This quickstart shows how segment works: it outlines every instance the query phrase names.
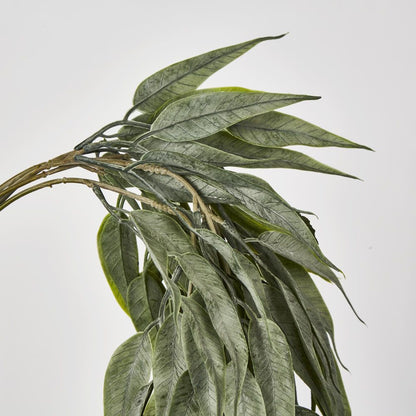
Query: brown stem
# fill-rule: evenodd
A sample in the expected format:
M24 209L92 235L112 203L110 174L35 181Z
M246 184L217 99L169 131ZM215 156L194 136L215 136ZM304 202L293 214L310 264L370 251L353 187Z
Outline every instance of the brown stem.
M43 171L55 167L74 162L74 157L82 153L84 151L71 151L63 154L46 162L41 163L34 165L15 175L0 185L0 190L5 190L10 187L21 181L28 180L26 179L34 176Z
M125 196L147 204L160 211L166 212L170 214L174 214L173 210L165 205L157 202L151 199L117 187L101 182L83 178L78 178L70 177L68 178L59 178L43 182L43 183L33 186L22 191L9 199L0 205L0 211L2 210L12 203L26 195L41 189L63 183L73 183L82 184L92 188L97 187L118 193Z
M73 162L65 165L59 166L49 170L43 170L36 174L26 175L22 176L21 180L12 185L0 192L0 198L6 194L10 195L20 188L33 182L46 177L57 173L63 171L76 167L80 167L98 174L99 170L100 169L89 166L79 163Z

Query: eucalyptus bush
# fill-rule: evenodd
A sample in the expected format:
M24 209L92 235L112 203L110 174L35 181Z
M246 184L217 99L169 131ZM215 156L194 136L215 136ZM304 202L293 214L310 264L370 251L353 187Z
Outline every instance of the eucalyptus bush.
M74 150L23 171L0 186L0 210L33 191L63 183L77 183L90 187L108 212L98 232L98 251L105 275L117 301L133 322L136 333L117 349L110 361L104 381L104 412L106 416L173 415L234 416L310 416L319 411L325 416L351 415L338 364L331 316L309 273L313 273L343 290L337 275L340 271L321 251L306 213L291 206L265 181L255 176L230 170L225 167L268 168L288 168L354 177L285 147L295 145L322 147L366 148L293 116L274 110L305 100L316 100L316 96L260 92L238 87L197 89L208 77L261 42L282 36L260 38L219 49L176 63L148 77L136 89L132 107L122 119L109 124L76 146ZM311 390L311 409L299 406L296 397L295 372ZM96 174L96 180L85 177L59 177L43 179L78 166ZM143 242L146 249L139 259L137 237ZM113 192L118 198L108 199Z

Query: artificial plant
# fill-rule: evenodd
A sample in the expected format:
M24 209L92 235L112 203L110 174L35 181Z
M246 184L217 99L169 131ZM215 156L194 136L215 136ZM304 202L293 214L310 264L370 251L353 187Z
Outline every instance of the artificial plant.
M219 49L174 64L150 76L137 87L132 106L123 119L106 126L76 146L74 150L49 161L32 167L11 178L0 186L0 210L32 191L62 183L79 183L91 188L108 212L98 232L98 250L104 272L117 301L133 322L136 333L116 350L107 369L104 386L104 412L106 416L174 415L233 416L310 416L319 411L325 416L345 416L351 414L334 349L334 329L330 314L309 273L313 273L343 290L336 273L340 271L321 251L306 213L291 206L265 181L255 176L230 170L225 167L268 168L290 168L353 177L286 147L292 145L323 147L366 148L293 116L275 110L301 101L319 99L314 96L259 92L237 87L197 89L208 77L261 42L284 36L261 38ZM311 390L310 410L297 404L295 372ZM63 177L33 183L75 167L80 167L97 174L97 178ZM146 248L139 261L137 237ZM109 199L110 192L118 196L116 202Z

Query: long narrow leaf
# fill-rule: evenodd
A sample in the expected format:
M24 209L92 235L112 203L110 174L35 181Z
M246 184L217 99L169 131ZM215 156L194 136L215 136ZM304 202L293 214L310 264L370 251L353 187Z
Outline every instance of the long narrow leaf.
M136 237L134 233L124 224L119 222L108 214L104 219L99 230L97 238L98 251L101 263L103 269L109 284L117 300L122 308L128 313L126 304L127 300L127 289L130 282L139 275L138 264L138 255Z
M170 142L152 137L147 138L141 141L139 144L149 150L164 150L188 155L206 163L210 163L216 166L232 166L252 168L286 168L304 170L355 178L353 176L345 173L316 161L308 156L296 151L285 149L272 149L264 147L254 146L235 138L224 130L199 141Z
M221 189L230 194L241 204L262 218L272 223L282 231L290 234L294 237L305 243L317 256L331 267L336 268L322 253L312 233L296 211L263 181L251 175L247 175L229 171L200 162L197 160L177 153L162 151L151 151L144 155L142 160L147 162L160 163L176 167L179 169L186 169L211 182L212 186L216 185Z
M204 93L183 98L173 102L162 111L151 126L151 131L155 136L168 141L182 141L197 140L213 134L238 122L255 115L302 101L318 99L319 97L303 95L284 94L257 92L239 92L227 91L215 92L209 91Z
M246 342L237 312L221 280L208 261L196 253L195 249L192 245L189 237L175 220L168 215L151 211L141 210L131 214L156 264L155 258L161 265L162 269L166 271L168 257L173 255L188 278L200 293L204 300L212 323L217 333L226 347L236 368L237 395L241 392L248 359Z
M152 351L149 337L140 333L133 336L119 347L112 357L106 372L104 387L104 412L105 416L134 416L141 413L151 390L150 376L151 372Z
M242 121L235 125L229 127L229 131L234 135L248 142L256 145L272 147L279 147L291 145L301 145L321 147L330 146L352 148L359 148L371 150L367 147L350 141L329 132L319 127L291 115L271 111Z
M188 253L177 257L178 262L185 273L201 295L206 305L208 314L215 329L221 340L225 345L235 367L235 382L236 384L235 411L237 411L237 404L244 380L248 359L248 354L246 340L235 308L218 275L206 259L194 253Z
M159 284L147 273L143 273L131 282L128 288L127 295L128 307L130 315L137 331L144 331L148 325L158 317L159 308L163 295L163 291Z
M270 300L269 304L273 318L285 332L292 351L292 355L296 371L299 375L311 389L314 396L323 411L325 416L342 415L349 409L344 406L342 397L329 374L322 369L323 363L319 361L315 348L315 344L314 340L315 336L307 315L295 297L282 282L279 290L272 287L266 287L266 292Z
M266 416L266 409L261 390L256 380L249 370L247 370L242 391L238 405L238 415L251 416ZM226 372L226 403L225 416L229 416L233 415L233 397L234 397L232 389L234 384L234 377L232 365L227 365Z
M179 415L190 416L201 416L205 415L201 411L197 403L195 398L195 394L188 371L185 371L180 377L177 382L173 395L172 402L169 413L169 416L175 416Z
M261 317L268 317L267 304L261 277L256 267L240 252L234 249L225 241L222 238L206 229L198 229L197 231L199 236L207 243L217 250L223 257L235 275L248 290L252 298Z
M295 391L292 361L289 347L285 336L279 327L272 321L263 318L251 320L248 335L250 350L255 376L261 389L265 404L267 416L293 416L295 403Z
M189 373L196 399L203 415L209 416L213 415L222 416L222 405L224 385L224 380L225 358L223 347L211 323L207 314L202 312L202 308L195 302L190 299L183 303L191 307L183 314L182 323L182 341ZM199 319L194 316L198 313ZM202 327L198 327L201 323Z
M131 218L140 231L140 235L150 254L154 263L161 274L167 287L171 292L173 298L175 313L175 319L177 318L181 301L181 296L180 291L176 284L169 278L169 256L194 250L190 240L176 222L171 218L165 214L147 210L136 210L131 213Z
M173 315L169 315L159 330L157 335L156 340L153 364L154 390L156 414L159 416L169 415L176 384L179 378L186 370L186 365L183 353L180 336L180 329L175 323Z
M259 235L257 241L259 242L278 254L291 260L296 263L300 264L314 273L329 281L339 283L337 277L327 265L323 262L307 247L303 243L289 235L273 231L266 231Z
M139 85L135 93L133 103L140 109L144 111L151 112L155 111L165 102L173 98L195 89L211 75L246 52L259 43L267 40L278 39L285 35L278 36L258 38L242 43L222 48L205 53L174 64L157 72L146 79Z

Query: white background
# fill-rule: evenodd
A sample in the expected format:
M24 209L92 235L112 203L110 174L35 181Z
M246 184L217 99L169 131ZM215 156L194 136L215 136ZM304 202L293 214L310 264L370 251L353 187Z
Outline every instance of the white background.
M361 177L363 182L317 174L282 170L259 172L294 206L317 213L320 219L313 220L323 250L346 274L345 288L368 326L359 324L336 289L325 285L321 286L334 317L339 349L352 374L343 373L354 416L392 416L410 413L414 407L415 285L414 281L415 217L414 166L415 150L415 7L412 1L250 1L110 1L74 0L70 2L2 0L0 19L0 101L1 135L0 182L29 166L70 150L74 145L106 123L120 118L129 106L138 82L162 67L203 52L258 37L290 32L286 38L262 44L214 76L205 86L237 85L259 90L318 95L323 99L291 106L287 111L354 141L368 145L376 150L311 149L308 153L322 161ZM102 415L102 384L106 366L114 349L134 332L132 325L113 299L100 268L95 245L96 232L105 212L92 192L77 185L61 185L51 190L47 188L16 203L0 213L0 288L0 413L6 415Z

